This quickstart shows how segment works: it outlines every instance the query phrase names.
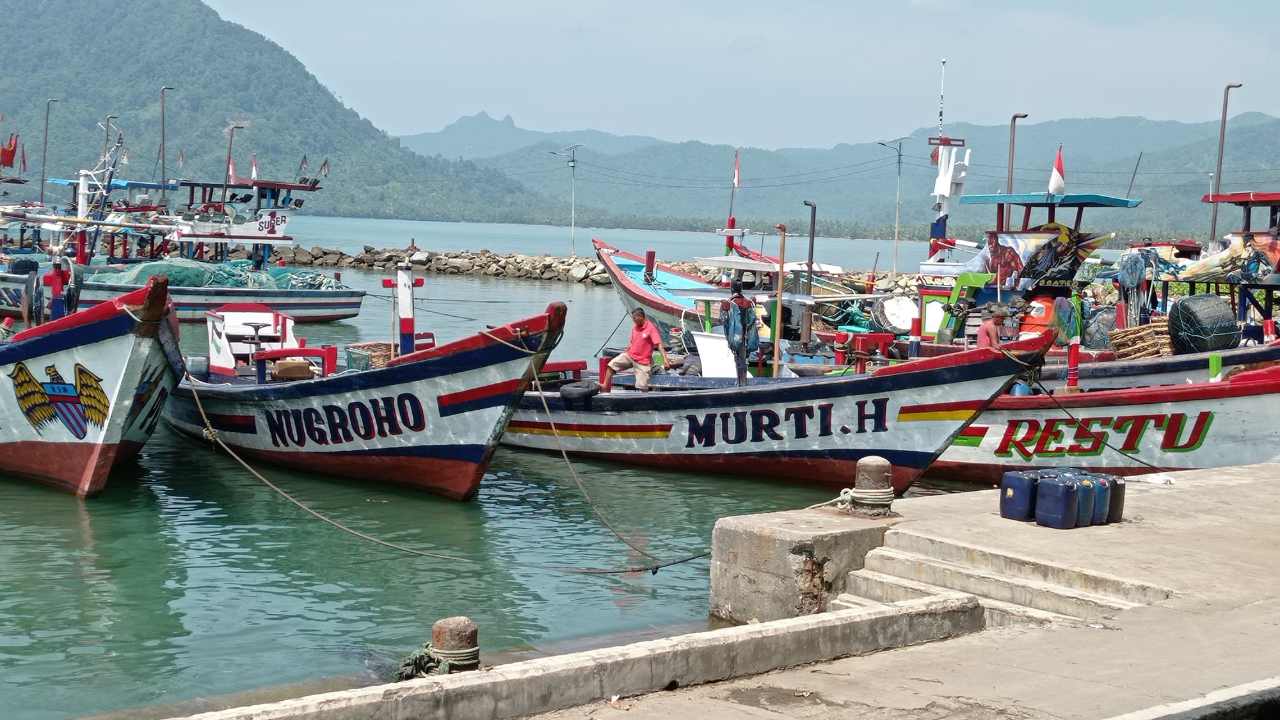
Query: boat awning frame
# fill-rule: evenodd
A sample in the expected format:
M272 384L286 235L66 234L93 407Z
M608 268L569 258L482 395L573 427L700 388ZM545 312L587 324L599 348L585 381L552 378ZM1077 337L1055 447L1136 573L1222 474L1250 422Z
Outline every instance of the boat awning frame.
M1015 205L1027 207L1058 207L1079 208L1108 207L1135 208L1142 203L1142 199L1094 194L1083 194L1019 193L1011 194L995 193L997 194L966 195L960 196L960 203L968 205Z

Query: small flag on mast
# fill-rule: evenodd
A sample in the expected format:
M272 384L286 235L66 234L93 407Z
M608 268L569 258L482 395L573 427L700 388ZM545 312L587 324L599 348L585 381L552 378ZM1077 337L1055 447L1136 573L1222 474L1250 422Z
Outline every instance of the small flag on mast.
M740 189L740 151L735 150L735 158L733 176L732 184L734 189Z
M318 171L321 176L328 177L330 170L330 161L326 158L322 163Z
M304 154L302 158L298 167L297 176L302 177L309 169L307 156Z
M21 159L20 172L25 174L28 168L26 156L25 151L25 142L21 146Z
M185 156L184 151L180 150L177 159L177 166L180 171L185 163Z
M251 170L250 179L256 181L258 178L258 165L256 159L256 153L251 156Z
M1059 145L1048 186L1048 193L1058 195L1064 194L1066 189L1065 182L1065 173L1062 149L1062 145Z

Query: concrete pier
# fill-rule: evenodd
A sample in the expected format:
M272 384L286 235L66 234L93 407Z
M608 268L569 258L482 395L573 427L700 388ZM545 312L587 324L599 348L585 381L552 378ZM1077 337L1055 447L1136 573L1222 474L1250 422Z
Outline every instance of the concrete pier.
M1280 680L1280 549L1280 465L1172 473L1173 485L1130 482L1123 524L1059 531L1001 519L994 491L908 499L893 505L902 518L876 526L848 519L847 533L828 510L726 519L737 539L735 555L719 550L713 572L719 597L737 581L757 581L757 591L780 594L756 612L794 615L783 619L502 666L488 671L353 690L207 714L207 720L520 717L543 712L542 718L736 718L740 717L1011 718L1198 717L1208 708L1276 701ZM809 541L804 540L805 513L813 519ZM741 603L727 615L746 614ZM729 537L718 527L717 543Z

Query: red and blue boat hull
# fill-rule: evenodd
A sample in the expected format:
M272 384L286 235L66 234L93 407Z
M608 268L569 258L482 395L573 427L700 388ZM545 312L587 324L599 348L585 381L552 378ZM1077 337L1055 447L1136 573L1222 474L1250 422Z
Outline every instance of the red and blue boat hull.
M198 437L206 429L200 406L221 439L238 454L291 468L366 481L392 483L425 490L456 499L471 498L477 491L489 461L520 397L562 335L566 306L555 302L542 314L448 344L398 357L386 367L363 371L349 371L310 380L258 384L241 378L231 382L205 377L181 382L164 416L176 429Z

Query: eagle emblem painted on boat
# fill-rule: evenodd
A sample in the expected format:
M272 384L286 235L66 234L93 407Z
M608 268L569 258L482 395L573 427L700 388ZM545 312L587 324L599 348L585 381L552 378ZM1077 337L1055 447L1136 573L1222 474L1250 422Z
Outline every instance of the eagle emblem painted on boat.
M10 374L19 407L37 433L57 418L78 440L86 437L89 425L104 427L110 402L101 384L102 379L82 364L74 364L74 384L68 383L60 374L55 364L47 365L44 370L49 382L39 382L23 362L18 362Z

